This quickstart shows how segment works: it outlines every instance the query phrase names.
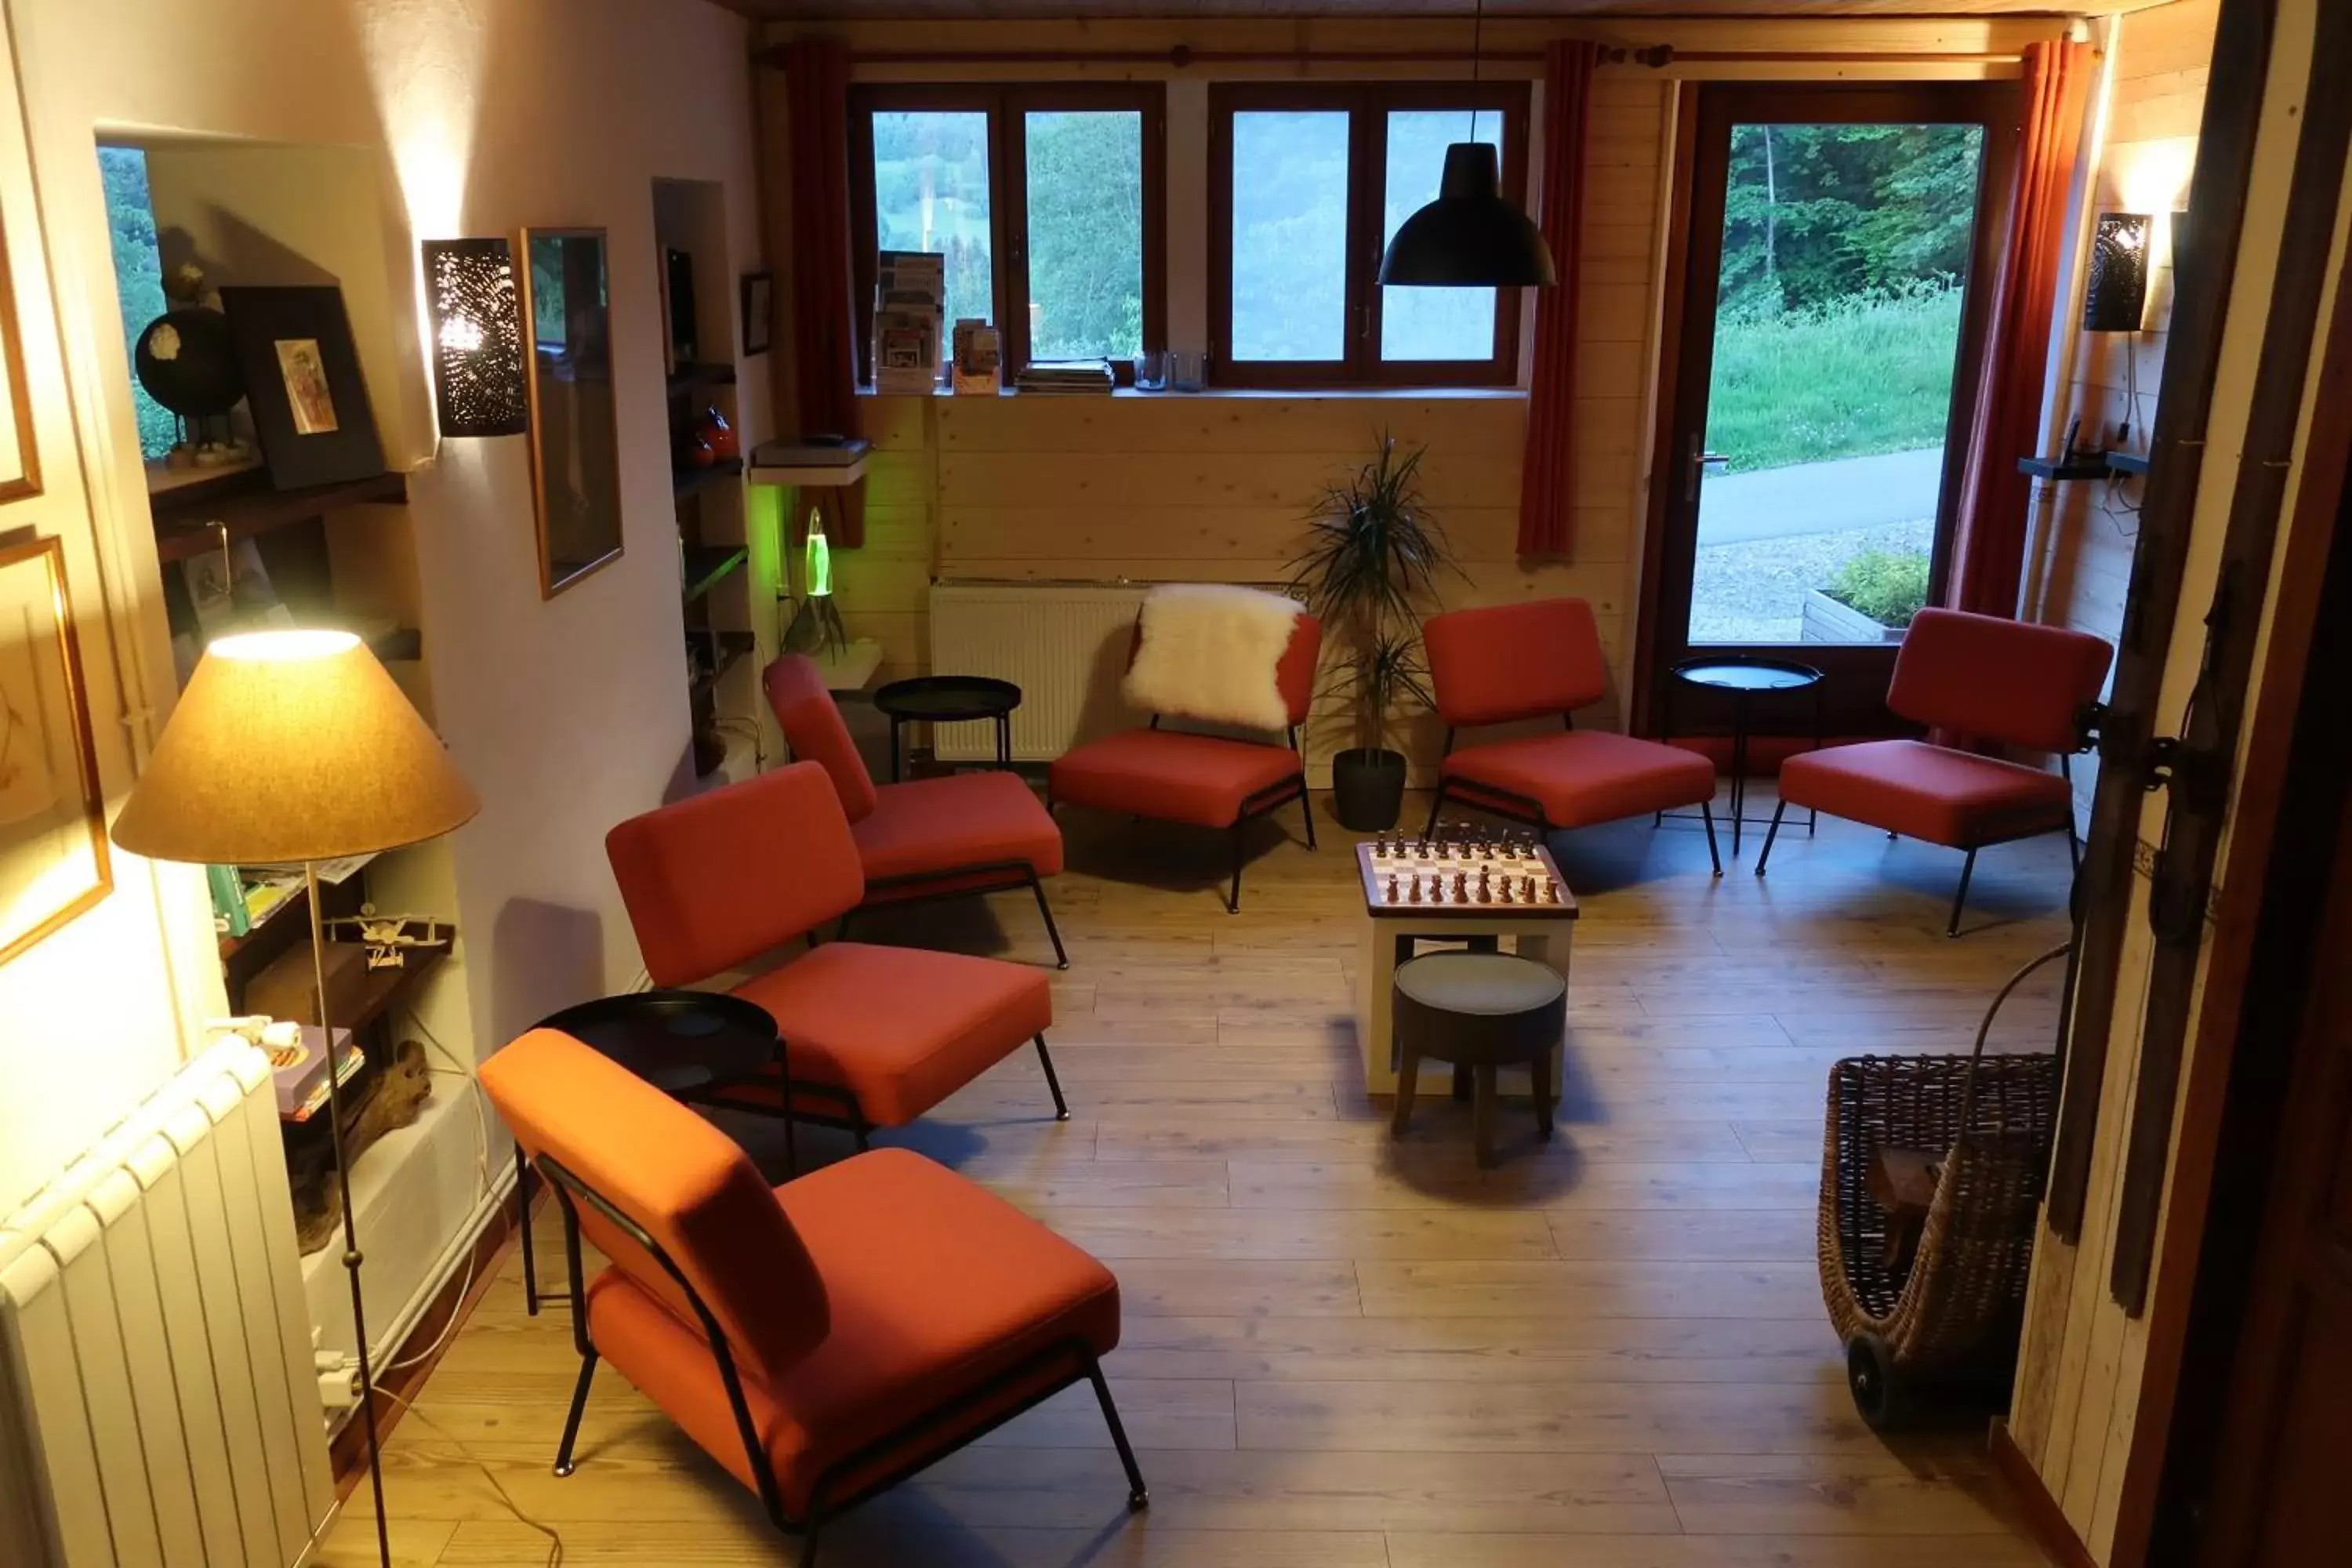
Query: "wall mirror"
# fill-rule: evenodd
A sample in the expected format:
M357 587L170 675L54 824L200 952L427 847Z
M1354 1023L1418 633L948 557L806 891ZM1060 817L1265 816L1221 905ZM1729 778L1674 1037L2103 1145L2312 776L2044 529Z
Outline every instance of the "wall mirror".
M617 423L612 360L606 236L603 229L524 229L523 311L532 340L530 387L530 441L542 596L551 597L622 554L623 542L617 455Z

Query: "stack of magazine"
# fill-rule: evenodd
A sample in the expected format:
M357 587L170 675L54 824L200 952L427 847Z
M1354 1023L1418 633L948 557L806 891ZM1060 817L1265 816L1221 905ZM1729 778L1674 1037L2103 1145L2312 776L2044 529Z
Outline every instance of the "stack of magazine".
M1112 392L1116 379L1108 361L1034 362L1022 368L1015 376L1015 390L1024 394L1056 395L1101 395Z
M873 331L875 390L882 394L926 394L938 384L944 306L944 256L933 252L883 250L878 255Z

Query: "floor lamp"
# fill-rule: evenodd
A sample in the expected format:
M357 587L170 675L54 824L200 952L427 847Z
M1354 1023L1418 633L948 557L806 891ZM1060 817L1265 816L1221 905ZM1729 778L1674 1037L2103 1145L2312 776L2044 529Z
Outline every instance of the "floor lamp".
M325 984L325 937L317 871L318 862L388 849L440 837L472 818L481 804L435 736L367 647L347 632L289 630L226 637L209 645L112 828L113 841L131 853L158 859L226 865L302 864L310 910L319 1026L329 1050L330 1125L336 1167L380 1559L391 1568L379 1447L341 1097Z

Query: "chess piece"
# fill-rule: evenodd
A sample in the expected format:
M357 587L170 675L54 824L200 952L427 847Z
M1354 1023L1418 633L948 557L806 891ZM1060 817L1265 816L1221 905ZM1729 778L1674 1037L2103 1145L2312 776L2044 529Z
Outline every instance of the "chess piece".
M1397 879L1391 872L1385 880L1383 902L1393 906L1398 900Z
M1408 902L1418 905L1422 900L1422 883L1420 875L1416 872L1411 876L1408 895Z
M1521 887L1522 901L1532 904L1536 901L1535 879L1531 875L1523 878Z
M1476 889L1475 897L1478 903L1484 905L1492 901L1489 886L1486 874L1482 871Z

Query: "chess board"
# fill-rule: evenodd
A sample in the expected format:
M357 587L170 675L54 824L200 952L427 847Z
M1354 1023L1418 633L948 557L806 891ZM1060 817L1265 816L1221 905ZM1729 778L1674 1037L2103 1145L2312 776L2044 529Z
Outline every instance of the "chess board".
M1356 850L1367 912L1373 917L1434 917L1438 919L1575 919L1577 905L1546 846L1533 835L1448 835L1429 841L1396 834L1357 845Z

